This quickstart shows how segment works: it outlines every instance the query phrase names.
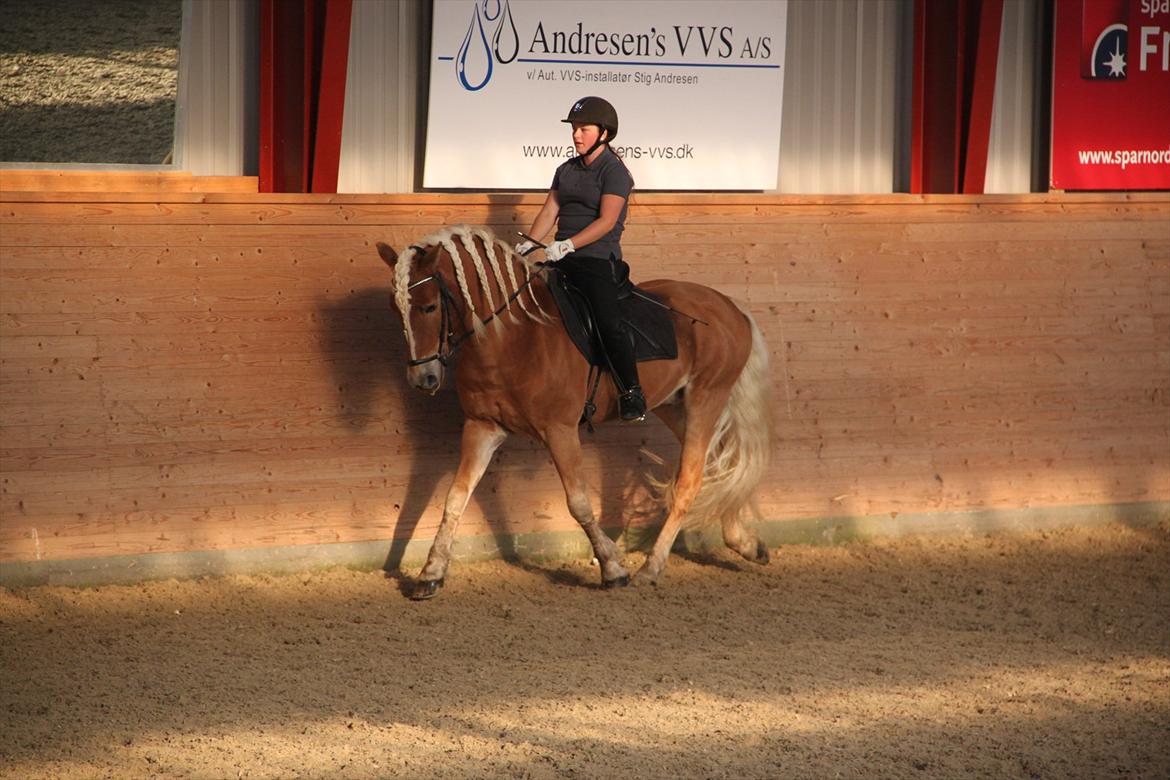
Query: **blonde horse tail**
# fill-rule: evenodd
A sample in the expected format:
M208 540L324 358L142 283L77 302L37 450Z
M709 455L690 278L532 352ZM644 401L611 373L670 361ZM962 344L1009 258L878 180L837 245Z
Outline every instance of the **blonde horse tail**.
M707 452L701 488L689 509L685 527L700 528L715 522L725 521L738 522L745 508L755 507L754 492L769 465L773 432L771 389L768 348L755 321L742 305L737 304L750 324L752 341L750 354L730 394L728 402L718 420ZM665 498L670 499L671 485Z

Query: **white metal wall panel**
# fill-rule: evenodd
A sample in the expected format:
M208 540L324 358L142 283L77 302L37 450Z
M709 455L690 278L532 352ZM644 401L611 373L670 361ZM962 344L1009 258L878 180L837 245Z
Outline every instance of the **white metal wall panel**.
M907 33L913 0L791 0L789 7L785 95L777 193L884 193L899 188L910 106L906 89L912 53ZM419 113L425 109L426 7L416 0L354 0L339 178L339 192L410 192L414 190ZM258 132L258 0L185 0L176 127L175 166L199 175L255 175ZM1032 185L1038 0L1013 0L1005 4L986 183L987 192L1027 192Z
M789 11L778 193L892 193L895 180L895 135L898 104L898 58L910 54L900 52L902 15L913 12L909 0L790 0Z
M415 177L416 131L419 110L426 105L425 74L420 66L420 47L424 52L427 45L422 4L415 0L354 0L338 183L338 191L349 193L401 193L414 191Z
M990 193L1018 193L1032 191L1034 116L1035 70L1037 49L1040 45L1037 20L1038 8L1036 0L1011 0L1005 3L1000 42L984 192Z
M911 0L791 0L789 7L785 95L778 192L841 193L892 192L895 178L898 64L903 15L911 12ZM412 0L355 0L338 187L341 192L412 192L414 184L417 117L426 104L425 77L419 55L427 36L421 6ZM734 132L734 120L728 119L728 132Z
M177 168L199 175L255 175L257 164L258 123L258 0L184 0L179 82L176 112L175 163Z

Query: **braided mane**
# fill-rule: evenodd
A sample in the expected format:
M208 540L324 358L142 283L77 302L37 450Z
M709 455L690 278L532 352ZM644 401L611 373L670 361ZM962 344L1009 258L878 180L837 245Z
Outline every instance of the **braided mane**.
M486 228L457 224L435 232L399 252L394 281L394 300L402 316L412 359L414 355L414 341L410 321L410 280L419 251L416 247L441 246L452 259L456 281L468 310L473 314L472 322L477 338L487 332L483 322L510 298L533 275L535 268L533 262L520 255ZM530 286L514 300L526 317L538 323L546 323L551 319L540 305ZM478 311L470 291L465 256L470 259L471 267L484 293L485 311ZM513 309L510 304L502 315L491 320L494 327L502 327L505 320L518 323ZM480 253L476 239L483 244L486 258ZM522 280L517 278L517 266L523 274Z

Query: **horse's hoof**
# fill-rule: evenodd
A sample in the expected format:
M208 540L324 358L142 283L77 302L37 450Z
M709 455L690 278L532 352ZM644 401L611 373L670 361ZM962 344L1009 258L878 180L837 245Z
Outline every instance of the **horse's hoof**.
M445 580L441 578L436 580L419 580L415 582L413 587L408 597L413 600L427 600L433 598L443 586Z
M756 564L765 565L770 562L770 555L767 547L763 541L758 541L755 560Z
M629 575L622 575L610 580L603 580L603 588L608 590L619 587L627 587L630 583L630 579Z
M637 572L632 576L631 584L640 587L657 585L657 575L652 573L644 567Z

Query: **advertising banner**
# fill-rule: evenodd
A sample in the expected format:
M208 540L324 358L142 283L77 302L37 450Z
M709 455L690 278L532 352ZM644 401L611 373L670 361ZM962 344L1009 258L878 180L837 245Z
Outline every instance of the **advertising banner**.
M556 166L573 155L570 126L561 122L578 99L594 94L612 102L620 117L619 131L613 145L632 172L638 189L765 190L777 186L787 0L725 0L721 2L663 2L656 0L590 0L586 3L530 0L434 0L429 102L423 184L427 188L548 189Z
M1062 190L1101 190L1170 189L1170 0L1056 0L1053 82L1051 188Z

